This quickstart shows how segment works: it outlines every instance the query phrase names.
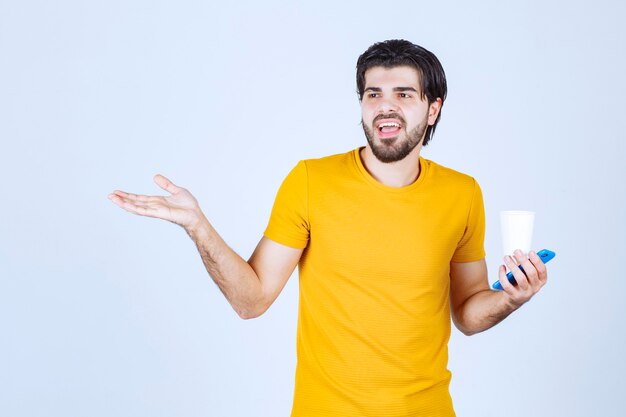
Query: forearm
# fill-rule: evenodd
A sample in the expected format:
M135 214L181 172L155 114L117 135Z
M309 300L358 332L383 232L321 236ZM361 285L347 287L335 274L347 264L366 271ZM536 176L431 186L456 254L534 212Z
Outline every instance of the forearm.
M262 285L257 275L250 265L228 246L205 217L201 215L201 221L193 228L185 229L196 245L207 271L238 315L243 318L252 318L258 316L258 311L262 310L264 301Z
M455 322L457 326L464 334L469 335L479 333L492 327L499 323L521 306L514 304L506 293L502 291L483 290L477 293L468 299L461 305L456 314Z
M505 264L511 270L518 285L511 284L507 276L505 265L500 265L498 272L499 279L504 291L491 291L486 282L487 269L485 260L461 263L450 262L450 300L452 316L456 327L466 335L470 335L484 331L499 323L533 297L547 281L547 271L543 262L532 250L527 257L521 251L515 250L515 261L509 256L505 256Z

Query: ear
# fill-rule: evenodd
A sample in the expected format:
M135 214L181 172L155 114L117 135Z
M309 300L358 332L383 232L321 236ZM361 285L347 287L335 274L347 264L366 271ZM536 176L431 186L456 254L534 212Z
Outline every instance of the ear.
M442 99L438 97L436 100L431 103L430 102L428 113L428 125L433 125L435 122L439 114L440 110L442 106Z

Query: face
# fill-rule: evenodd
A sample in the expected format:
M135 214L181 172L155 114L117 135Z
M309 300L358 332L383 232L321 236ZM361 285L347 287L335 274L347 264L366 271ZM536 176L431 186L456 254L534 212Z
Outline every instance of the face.
M421 98L419 74L414 68L407 66L400 66L391 68L375 67L368 69L365 73L365 87L361 104L362 110L362 124L368 143L376 158L383 162L388 163L402 160L414 150L422 141L427 127L435 122L441 103L439 99L429 105L426 97Z

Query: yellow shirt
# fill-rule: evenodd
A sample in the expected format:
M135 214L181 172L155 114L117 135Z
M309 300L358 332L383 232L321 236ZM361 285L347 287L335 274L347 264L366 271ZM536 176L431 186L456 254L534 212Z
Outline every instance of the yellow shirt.
M265 236L274 241L292 247L305 249L299 264L300 294L297 341L297 367L292 417L455 416L449 392L451 374L447 367L448 356L447 345L450 336L449 271L450 262L468 262L484 258L484 211L481 190L473 178L420 157L420 175L412 185L399 188L385 186L374 179L365 169L359 155L359 148L347 153L299 162L285 179L278 192Z

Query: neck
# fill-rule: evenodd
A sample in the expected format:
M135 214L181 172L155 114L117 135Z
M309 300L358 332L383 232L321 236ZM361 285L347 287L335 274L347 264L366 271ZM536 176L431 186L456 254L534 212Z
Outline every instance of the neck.
M407 186L416 181L420 173L419 157L421 148L421 144L413 149L410 154L402 160L390 163L384 163L377 159L368 145L360 151L360 156L363 164L367 171L378 181L384 185L398 188Z

